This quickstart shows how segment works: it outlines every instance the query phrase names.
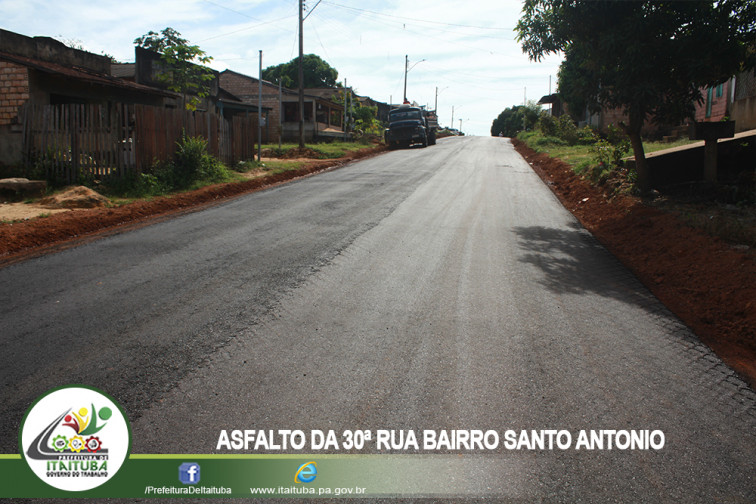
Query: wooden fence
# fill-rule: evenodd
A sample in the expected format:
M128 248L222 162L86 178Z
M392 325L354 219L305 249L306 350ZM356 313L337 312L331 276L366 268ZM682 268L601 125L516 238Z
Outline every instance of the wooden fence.
M37 107L27 105L22 112L24 153L27 164L42 169L47 179L66 184L80 182L84 179L106 179L112 177L122 178L130 174L146 171L158 160L170 160L182 136L201 136L208 141L208 152L227 164L254 158L258 123L257 115L235 116L230 121L212 112L197 112L142 105L114 104L101 105L89 104L68 104Z

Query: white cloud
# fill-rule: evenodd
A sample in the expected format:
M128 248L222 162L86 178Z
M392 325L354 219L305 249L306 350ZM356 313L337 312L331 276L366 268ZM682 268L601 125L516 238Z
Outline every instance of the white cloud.
M409 55L410 65L416 64L408 75L408 96L420 103L433 105L438 86L440 122L447 125L451 118L451 107L455 105L455 127L462 118L464 127L473 134L487 135L492 121L504 108L522 103L525 89L530 100L547 94L550 74L553 88L560 57L548 58L538 64L529 62L515 40L514 28L520 15L521 1L483 0L474 2L410 0L363 1L349 0L323 0L305 21L305 52L318 54L339 71L339 78L344 79L360 93L382 101L400 101L404 82L404 55ZM226 68L256 76L258 72L258 51L263 50L263 67L288 61L297 55L297 0L162 0L102 1L0 0L0 10L3 14L3 28L30 36L43 35L78 41L94 53L105 52L125 61L133 60L133 39L150 31L171 26L214 58L213 68ZM307 0L306 5L313 6L316 0Z

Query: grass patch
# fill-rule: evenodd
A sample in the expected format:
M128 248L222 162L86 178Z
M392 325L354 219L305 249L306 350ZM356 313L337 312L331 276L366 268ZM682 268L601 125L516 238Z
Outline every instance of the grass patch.
M375 147L371 144L365 144L353 142L345 142L341 141L337 142L310 144L306 145L305 152L310 151L314 154L316 159L337 159L343 157L349 152L357 151ZM264 157L272 157L283 158L288 156L293 157L305 157L297 155L300 151L298 144L291 143L289 144L283 144L279 149L278 144L263 144L263 151ZM267 150L268 156L264 156Z
M697 142L696 140L680 139L673 142L651 141L644 141L643 145L645 153L648 153L668 149L682 146ZM634 152L631 147L631 151L630 155L634 156Z
M593 151L591 145L568 145L562 140L556 137L545 136L536 131L518 133L517 138L524 142L531 148L539 152L547 153L552 157L558 158L569 164L574 168L583 167L592 160ZM673 142L649 141L644 141L643 145L645 154L658 151L682 146L697 142L694 140L680 139ZM634 154L632 147L628 156L633 158Z
M255 160L240 162L234 167L235 172L240 172L236 174L244 180L265 175L282 173L287 171L300 169L308 163L306 161L279 159L267 159L263 162L259 162Z
M306 165L306 162L302 161L273 160L270 160L265 163L265 169L267 173L276 174L299 169Z
M553 157L563 160L574 168L583 167L591 161L592 155L591 145L569 145L562 140L556 137L544 136L539 132L535 131L529 132L522 132L517 135L517 138L524 142L530 147L539 152L545 153Z

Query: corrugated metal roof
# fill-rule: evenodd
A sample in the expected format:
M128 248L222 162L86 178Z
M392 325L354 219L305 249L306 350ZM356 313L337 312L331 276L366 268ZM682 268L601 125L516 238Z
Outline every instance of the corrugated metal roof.
M5 52L0 52L0 60L8 61L37 70L42 72L59 75L94 84L130 91L162 96L176 96L174 93L124 80L110 75L98 73L91 70L79 67L69 67L58 64L7 53Z

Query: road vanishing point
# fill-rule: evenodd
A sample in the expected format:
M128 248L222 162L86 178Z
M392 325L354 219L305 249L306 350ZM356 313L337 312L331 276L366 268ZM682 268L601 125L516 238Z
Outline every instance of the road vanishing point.
M215 453L221 429L433 430L659 430L665 435L661 450L497 450L442 457L459 477L447 479L449 495L511 502L756 502L756 394L579 224L505 138L443 138L435 147L394 151L321 174L236 198L218 205L0 269L1 452L18 453L18 428L23 415L37 396L56 386L78 382L104 390L122 404L132 425L132 453Z

